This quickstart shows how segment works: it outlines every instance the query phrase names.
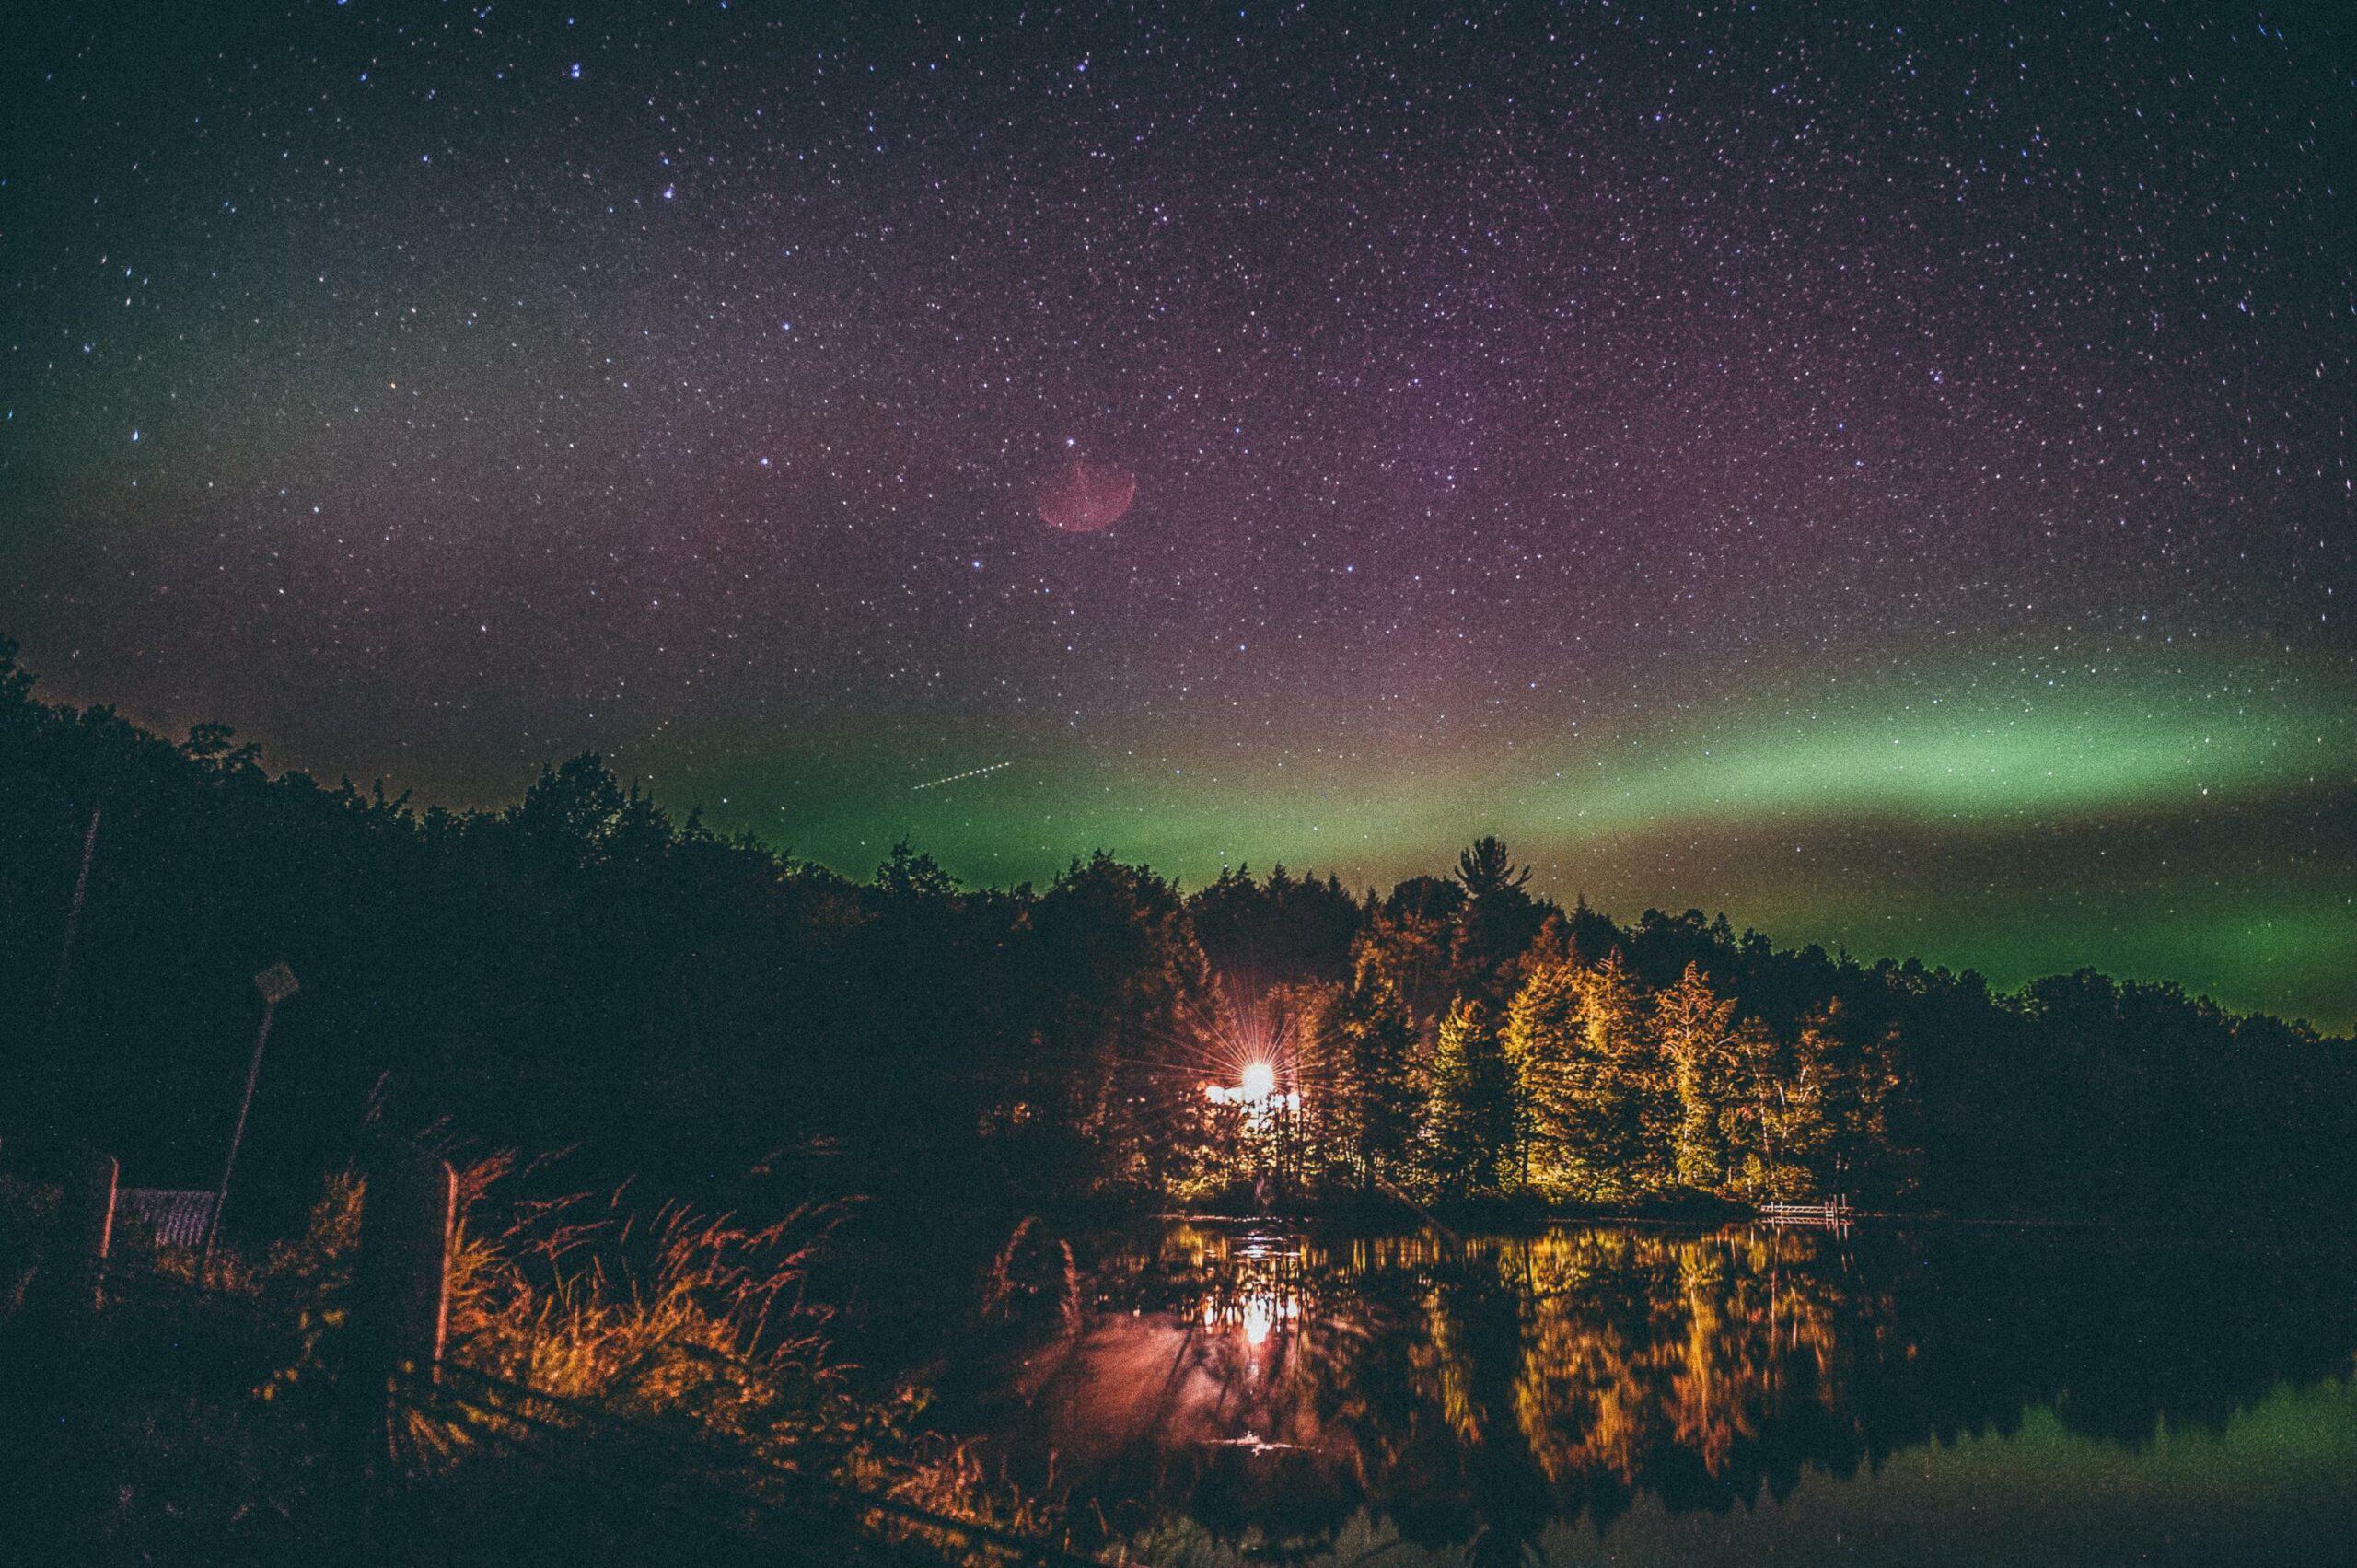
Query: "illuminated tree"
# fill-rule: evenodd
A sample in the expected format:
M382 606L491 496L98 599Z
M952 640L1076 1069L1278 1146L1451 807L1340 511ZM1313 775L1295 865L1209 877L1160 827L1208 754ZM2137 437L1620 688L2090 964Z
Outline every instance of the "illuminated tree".
M1714 994L1697 964L1688 963L1678 983L1655 994L1651 1025L1659 1054L1667 1063L1678 1111L1672 1148L1672 1167L1680 1185L1714 1192L1723 1187L1726 1172L1726 1153L1721 1128L1722 1113L1730 1092L1735 1043L1736 1005Z
M1374 1187L1386 1166L1399 1163L1412 1139L1416 1124L1415 1034L1409 1009L1387 967L1385 949L1362 942L1351 983L1329 990L1307 1028L1306 1044L1312 1059L1311 1094L1314 1117L1325 1130L1329 1145L1355 1169L1364 1185Z
M1433 1082L1426 1136L1428 1162L1441 1191L1452 1197L1495 1188L1515 1131L1515 1093L1512 1072L1488 1013L1477 1001L1460 1000L1453 1005L1440 1027L1432 1071Z
M1585 1048L1586 1033L1581 1015L1577 960L1566 955L1541 958L1533 963L1507 1009L1502 1044L1518 1089L1520 1165L1523 1182L1556 1197L1595 1183L1578 1179L1584 1154L1595 1144L1586 1124L1595 1067Z
M1616 948L1597 963L1573 971L1583 1033L1581 1066L1572 1090L1577 1111L1575 1160L1590 1173L1599 1198L1621 1198L1658 1191L1669 1185L1671 1151L1678 1116L1675 1090L1648 1022L1644 991Z
M1623 928L1582 902L1510 958L1489 917L1530 900L1503 844L1470 847L1452 879L1417 876L1354 905L1332 879L1227 877L1189 901L1152 872L1096 856L1043 890L965 889L909 846L861 881L668 814L591 756L553 765L508 807L459 813L264 769L219 726L168 741L109 712L44 704L0 638L0 952L1 1107L164 1164L226 1070L205 1052L147 1050L158 1016L191 1040L233 1040L250 1028L243 975L283 955L304 975L309 1049L273 1062L286 1106L330 1106L389 1068L414 1122L447 1114L482 1139L542 1147L589 1141L621 1164L706 1177L782 1155L810 1181L838 1180L820 1151L842 1150L935 1197L1045 1202L1095 1187L1156 1202L1201 1180L1212 1140L1199 1047L1214 1030L1201 935L1271 981L1318 979L1317 1065L1301 1086L1334 1164L1366 1180L1406 1166L1427 1110L1465 1182L1519 1132L1532 1186L1552 1197L1615 1202L1719 1172L1718 1190L1752 1200L1833 1191L1896 1197L1919 1179L1942 1207L2149 1214L2187 1206L2336 1213L2351 1207L2357 1053L2301 1026L2229 1015L2169 985L2121 984L2087 970L1993 996L1983 980L1900 961L1866 969L1812 947L1789 952L1689 912ZM265 1117L253 1157L295 1173L343 1157L339 1117ZM1499 1037L1452 1030L1437 1095L1422 1072L1457 960ZM1485 1082L1518 1092L1522 1119L1503 1140L1481 1131ZM96 856L70 967L63 938L86 844Z
M1753 1017L1739 1024L1729 1042L1729 1082L1720 1107L1719 1130L1728 1168L1724 1194L1750 1202L1794 1195L1806 1185L1805 1172L1782 1163L1788 1155L1792 1121L1798 1112L1790 1100L1789 1051L1764 1023Z
M1361 937L1362 953L1370 947L1379 955L1379 962L1410 1012L1412 1024L1420 1032L1430 1028L1446 1006L1450 926L1445 921L1405 907L1395 912L1387 908L1375 916ZM1455 890L1453 884L1440 883L1434 885Z
M1852 1193L1870 1187L1896 1193L1912 1189L1915 1152L1900 1145L1896 1124L1903 1117L1906 1086L1896 1028L1875 1028L1857 1018L1838 996L1805 1018L1794 1048L1794 1078L1808 1091L1798 1099L1805 1113L1795 1123L1795 1156L1806 1165L1819 1191Z

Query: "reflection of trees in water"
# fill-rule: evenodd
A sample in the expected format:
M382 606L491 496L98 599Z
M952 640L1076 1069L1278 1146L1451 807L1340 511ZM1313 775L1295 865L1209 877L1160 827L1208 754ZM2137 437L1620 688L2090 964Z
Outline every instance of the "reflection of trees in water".
M1762 1434L1781 1423L1824 1439L1840 1414L1841 1344L1879 1336L1858 1316L1888 1309L1842 1274L1826 1239L1809 1235L1678 1236L1608 1227L1556 1229L1533 1238L1474 1242L1461 1252L1426 1238L1360 1238L1339 1244L1178 1226L1153 1254L1123 1260L1107 1296L1170 1313L1191 1341L1176 1357L1206 1382L1162 1423L1172 1435L1224 1420L1268 1446L1307 1454L1342 1492L1443 1519L1618 1508L1633 1490L1647 1487L1685 1506L1757 1493ZM1223 1457L1191 1467L1197 1478L1234 1467Z
M1614 1517L1641 1491L1681 1510L1788 1494L1806 1465L1845 1476L1898 1448L1968 1430L2011 1429L2026 1407L2049 1404L2074 1430L2126 1442L2147 1440L2159 1424L2217 1423L2274 1385L2346 1372L2357 1332L2345 1260L2261 1259L2243 1250L2124 1248L2114 1239L1938 1232L1913 1237L1738 1228L1701 1236L1601 1225L1556 1227L1533 1237L1473 1240L1460 1251L1422 1237L1322 1240L1181 1226L1114 1260L1101 1281L1105 1303L1168 1314L1184 1345L1156 1351L1188 1371L1154 1428L1128 1441L1160 1445L1154 1485L1161 1502L1231 1528L1249 1522L1312 1532L1367 1502L1425 1539L1463 1539L1477 1524L1505 1539L1527 1539L1550 1516Z
M1822 1444L1840 1435L1849 1349L1878 1339L1890 1316L1887 1300L1864 1291L1831 1255L1830 1239L1815 1235L1737 1232L1701 1238L1608 1230L1573 1230L1501 1246L1494 1262L1519 1277L1525 1307L1513 1416L1530 1460L1563 1497L1609 1512L1639 1487L1659 1492L1675 1505L1717 1504L1755 1494L1774 1437L1805 1431Z

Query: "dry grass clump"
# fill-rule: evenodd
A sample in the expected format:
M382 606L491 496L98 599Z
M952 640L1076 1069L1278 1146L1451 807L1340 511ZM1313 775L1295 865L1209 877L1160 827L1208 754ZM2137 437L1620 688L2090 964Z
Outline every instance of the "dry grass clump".
M611 1192L533 1196L551 1161L522 1162L511 1150L473 1160L459 1168L459 1223L451 1254L447 1359L453 1365L630 1423L660 1425L679 1436L747 1443L773 1458L862 1426L822 1336L827 1315L801 1294L809 1264L840 1212L803 1209L761 1227L668 1202L647 1214L630 1204L627 1185ZM267 1399L288 1394L333 1359L358 1247L366 1181L356 1167L331 1173L300 1235L273 1245L259 1263L225 1249L215 1257L211 1287L264 1298L287 1311L297 1330L298 1353L259 1390ZM194 1257L162 1256L158 1265L193 1279ZM444 1451L465 1443L455 1430L426 1445Z
M1070 1242L1047 1232L1032 1215L1017 1225L985 1274L980 1308L983 1322L996 1324L1037 1322L1051 1315L1067 1333L1078 1332L1082 1306L1079 1274Z
M1047 1495L1028 1492L1001 1474L993 1475L971 1444L929 1436L916 1443L906 1460L873 1477L869 1490L882 1491L898 1501L942 1516L974 1523L1003 1533L1070 1547L1065 1509L1051 1501L1052 1481ZM898 1518L879 1518L874 1523L887 1538L918 1541L953 1561L998 1563L1005 1561L1004 1553L953 1530Z
M459 1172L460 1225L451 1267L450 1358L473 1370L639 1422L690 1424L702 1435L752 1441L764 1448L810 1436L849 1418L842 1374L826 1359L825 1311L805 1300L802 1288L814 1255L840 1214L805 1208L761 1227L667 1202L646 1214L629 1205L627 1185L604 1195L578 1191L552 1198L505 1195L527 1175L512 1152L471 1162Z
M1053 1510L987 1470L970 1446L920 1434L921 1392L863 1399L827 1352L828 1312L803 1294L816 1254L843 1214L839 1207L804 1208L762 1226L668 1202L642 1212L623 1188L547 1196L551 1163L502 1152L461 1165L451 1270L446 1389L462 1403L480 1390L482 1404L406 1411L403 1446L423 1472L452 1477L477 1473L471 1460L535 1447L563 1427L588 1446L564 1445L574 1462L617 1465L633 1486L655 1476L729 1475L748 1504L863 1522L868 1537L926 1548L946 1561L1003 1561L953 1528L863 1506L835 1487L1035 1539L1062 1534ZM334 1382L313 1375L337 1364L366 1194L364 1176L353 1168L331 1175L301 1235L273 1247L261 1260L217 1257L212 1285L253 1295L290 1311L299 1351L255 1391L290 1403ZM1027 1315L1065 1310L1074 1295L1068 1252L1043 1237L1019 1237L993 1276L999 1305ZM534 1391L473 1389L468 1372Z
M972 1446L915 1431L924 1400L912 1390L888 1400L859 1400L848 1391L844 1367L827 1360L824 1310L805 1299L802 1284L841 1210L803 1210L760 1228L668 1202L643 1215L629 1206L627 1191L502 1201L499 1191L525 1176L509 1154L473 1163L460 1173L462 1224L454 1259L450 1356L460 1365L637 1422L738 1446L752 1457L872 1496L1039 1540L1064 1536L1060 1509L989 1471ZM1004 1553L944 1527L878 1511L865 1524L880 1539L923 1546L947 1561L1004 1562ZM1043 1292L1060 1308L1073 1297L1068 1248L1039 1247ZM1012 1269L1018 1295L1026 1270Z

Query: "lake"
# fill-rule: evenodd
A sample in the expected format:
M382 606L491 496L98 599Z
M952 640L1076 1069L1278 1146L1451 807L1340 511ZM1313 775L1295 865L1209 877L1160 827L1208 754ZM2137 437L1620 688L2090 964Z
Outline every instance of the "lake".
M1575 1224L1514 1237L1337 1237L1262 1225L1173 1224L1082 1249L1091 1307L1081 1329L980 1377L958 1404L1009 1475L1067 1491L1077 1513L1144 1562L1192 1567L1250 1562L1422 1563L2357 1563L2357 1258L2346 1247L2131 1241L2099 1233L1864 1224L1841 1233L1746 1225L1713 1231Z

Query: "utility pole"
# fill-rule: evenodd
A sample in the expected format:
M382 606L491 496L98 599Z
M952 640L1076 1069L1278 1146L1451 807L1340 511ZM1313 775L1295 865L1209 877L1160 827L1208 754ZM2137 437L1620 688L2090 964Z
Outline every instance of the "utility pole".
M257 974L253 981L265 1004L245 1081L239 1107L207 1231L199 1271L199 1281L208 1278L232 1174L248 1119L260 1068L277 1005L298 991L300 986L290 967L282 961Z
M71 961L86 902L90 874L103 807L94 806L83 842L78 872L69 907L68 917L52 993L44 1021L45 1030L52 1033L68 981Z

